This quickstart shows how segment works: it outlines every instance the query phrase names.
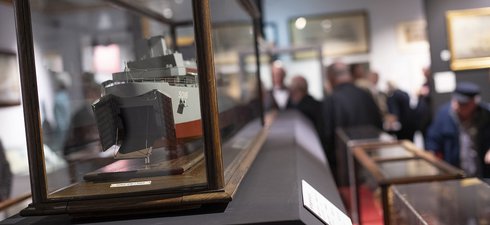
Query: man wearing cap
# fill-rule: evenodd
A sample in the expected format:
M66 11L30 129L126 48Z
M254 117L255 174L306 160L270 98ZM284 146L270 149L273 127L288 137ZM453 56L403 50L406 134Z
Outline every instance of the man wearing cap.
M485 158L490 154L490 111L486 105L480 103L480 89L476 84L472 83L463 82L458 84L449 103L441 107L436 116L428 131L426 143L426 148L449 163L464 170L468 176L490 177L490 162L486 162Z

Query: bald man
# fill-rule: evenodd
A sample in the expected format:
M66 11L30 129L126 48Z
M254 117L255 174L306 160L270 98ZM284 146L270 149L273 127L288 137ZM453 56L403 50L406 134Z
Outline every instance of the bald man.
M300 75L296 75L298 76L293 77L289 89L289 94L288 109L296 109L299 111L312 122L318 135L323 148L325 144L323 124L322 106L320 102L316 100L310 95L308 93L308 84L305 78Z
M323 117L325 134L327 158L333 171L336 176L337 185L341 186L347 184L347 178L346 174L336 174L347 171L347 165L342 162L342 156L346 153L342 152L336 153L335 134L336 128L345 128L350 127L371 125L375 127L382 128L382 120L380 111L370 93L355 86L353 80L352 76L347 65L340 62L335 62L327 68L327 78L333 88L332 93L323 100Z
M308 85L306 79L303 77L298 75L292 78L290 88L290 103L294 104L295 105L299 104L303 98L307 96L312 97L308 95Z
M322 116L321 109L321 103L313 98L312 96L308 94L308 85L306 79L302 76L298 75L292 78L289 90L290 90L288 108L292 108L297 109L304 114L307 118L311 120L318 132L320 132L320 127L316 127L322 123L321 120Z

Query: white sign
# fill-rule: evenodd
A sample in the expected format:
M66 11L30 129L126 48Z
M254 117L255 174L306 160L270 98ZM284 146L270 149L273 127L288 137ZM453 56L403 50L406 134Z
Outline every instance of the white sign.
M111 184L110 187L111 188L124 187L137 186L150 185L151 183L151 181L142 181L140 182L135 182L121 183Z
M305 207L319 218L328 225L352 225L351 219L347 216L333 204L320 193L304 180L302 180L302 189L303 203Z
M453 92L456 86L456 80L454 72L448 71L444 72L439 72L434 74L434 78L435 90L438 93L446 93Z

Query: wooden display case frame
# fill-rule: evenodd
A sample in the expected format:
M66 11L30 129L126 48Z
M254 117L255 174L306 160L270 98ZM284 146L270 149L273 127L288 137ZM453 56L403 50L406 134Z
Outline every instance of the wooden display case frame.
M200 95L208 98L200 98L204 145L204 157L202 165L205 169L207 184L204 190L192 190L174 191L170 193L159 190L128 194L115 194L108 196L97 196L89 198L57 199L48 198L47 179L42 141L42 134L34 54L33 35L29 0L13 0L16 20L23 106L26 130L30 177L33 203L20 213L24 216L30 216L56 214L67 214L83 217L106 216L136 214L193 209L209 204L226 205L233 197L242 179L251 165L267 136L267 127L263 126L263 115L261 115L262 125L260 131L256 132L251 145L241 153L225 168L223 164L217 100L217 89L214 68L210 20L209 0L193 0L192 3L198 66ZM121 0L105 0L108 2L133 12L138 13L170 26L171 34L175 45L175 26L192 23L192 21L173 21L164 17L152 10ZM256 40L261 14L253 1L245 0L238 1L249 14L254 24L254 36ZM260 75L257 71L258 84L260 87ZM262 99L261 92L258 97Z
M356 189L357 183L356 175L358 171L355 165L355 160L353 154L353 150L355 147L369 144L390 144L398 142L396 138L381 130L371 125L361 126L345 128L336 128L336 136L338 143L336 146L336 159L339 164L346 164L348 179L348 185L350 197L350 212L353 223L359 223L360 219L360 211L358 194ZM348 135L349 131L358 131L363 129L363 133L372 132L377 132L377 137L361 137L355 138ZM382 140L383 136L388 138Z
M403 140L392 143L368 143L357 146L353 148L353 153L354 157L359 164L368 171L368 172L374 179L381 190L381 198L383 210L383 220L386 225L390 224L390 215L389 211L390 207L389 190L391 185L402 184L417 183L421 182L438 181L464 178L465 176L463 171L448 164L437 158L433 155L415 146L412 142L406 140ZM407 177L390 178L384 175L378 163L412 160L416 160L418 159L423 160L443 172L445 174L435 175L430 175ZM366 152L379 150L378 148L389 146L400 146L413 155L412 156L380 157L371 157ZM359 195L359 189L356 184L356 191L358 197ZM359 180L357 176L355 180ZM357 201L359 204L359 199Z

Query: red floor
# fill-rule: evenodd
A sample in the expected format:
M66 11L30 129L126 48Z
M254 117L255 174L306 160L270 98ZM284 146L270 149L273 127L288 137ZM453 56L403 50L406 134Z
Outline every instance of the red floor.
M383 214L381 205L379 201L374 197L374 193L365 186L360 187L361 221L363 225L383 225ZM350 195L348 187L339 188L340 193L348 212L350 212L351 207L350 200Z

